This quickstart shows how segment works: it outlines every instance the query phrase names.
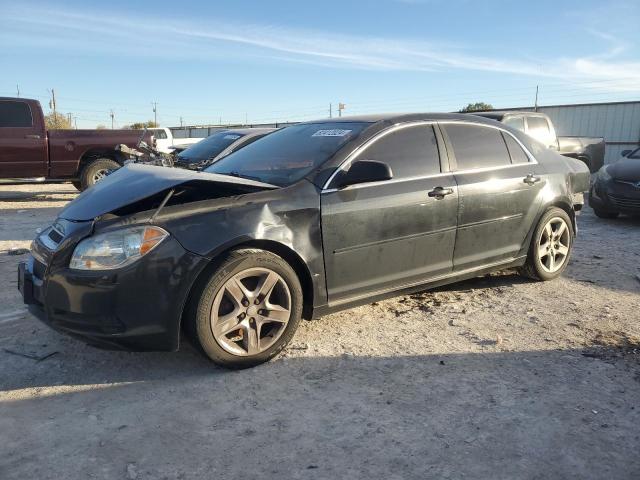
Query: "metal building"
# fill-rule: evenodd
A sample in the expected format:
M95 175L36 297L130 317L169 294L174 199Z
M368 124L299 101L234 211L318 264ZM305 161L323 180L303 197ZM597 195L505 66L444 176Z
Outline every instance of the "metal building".
M540 106L537 110L548 115L554 124L558 136L580 136L603 137L606 143L605 158L605 163L610 163L620 158L622 151L637 148L640 144L640 101L620 102ZM517 110L534 110L533 106L519 109Z

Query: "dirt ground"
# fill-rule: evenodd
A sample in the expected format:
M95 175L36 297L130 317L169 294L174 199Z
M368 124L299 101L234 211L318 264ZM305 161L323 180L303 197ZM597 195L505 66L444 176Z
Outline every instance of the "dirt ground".
M26 256L7 254L10 248L28 247L37 227L45 227L76 193L70 185L0 186L0 479L160 479L241 478L378 479L471 478L475 479L640 478L640 219L600 220L588 208L579 218L580 231L569 268L562 279L547 283L535 283L508 272L418 294L375 303L302 324L292 344L276 361L248 370L231 372L215 367L185 342L178 353L132 353L101 351L51 331L26 312L16 289L16 264Z

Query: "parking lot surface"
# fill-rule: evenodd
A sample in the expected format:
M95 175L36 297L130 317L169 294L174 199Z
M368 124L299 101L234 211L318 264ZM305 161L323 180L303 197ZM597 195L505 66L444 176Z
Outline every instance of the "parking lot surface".
M178 353L134 353L101 351L52 331L27 313L16 289L16 267L24 257L11 249L28 247L37 227L45 227L77 192L69 184L0 186L0 479L76 479L97 478L183 479L210 478L374 478L397 479L450 478L640 478L640 219L600 220L587 207L579 219L580 230L569 267L560 280L539 284L505 272L418 294L381 301L302 324L291 345L273 362L244 371L226 371L207 361L184 340Z

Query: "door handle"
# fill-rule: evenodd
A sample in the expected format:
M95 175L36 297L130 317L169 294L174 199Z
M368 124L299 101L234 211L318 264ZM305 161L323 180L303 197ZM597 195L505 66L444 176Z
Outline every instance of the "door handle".
M541 180L541 178L540 177L533 174L528 174L522 181L530 186L534 186L533 185Z
M442 199L447 195L454 193L454 190L451 188L444 188L439 186L428 192L428 196L430 197L434 197L437 199Z
M28 134L23 138L30 139L40 139L41 137L40 135L36 134Z

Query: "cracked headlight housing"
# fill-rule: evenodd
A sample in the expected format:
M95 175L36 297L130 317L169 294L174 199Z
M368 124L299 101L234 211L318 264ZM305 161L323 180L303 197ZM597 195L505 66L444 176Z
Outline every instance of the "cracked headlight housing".
M76 246L70 262L70 268L80 270L109 270L123 267L134 262L151 251L165 239L170 234L161 228L153 226L138 226L111 231L84 239Z

